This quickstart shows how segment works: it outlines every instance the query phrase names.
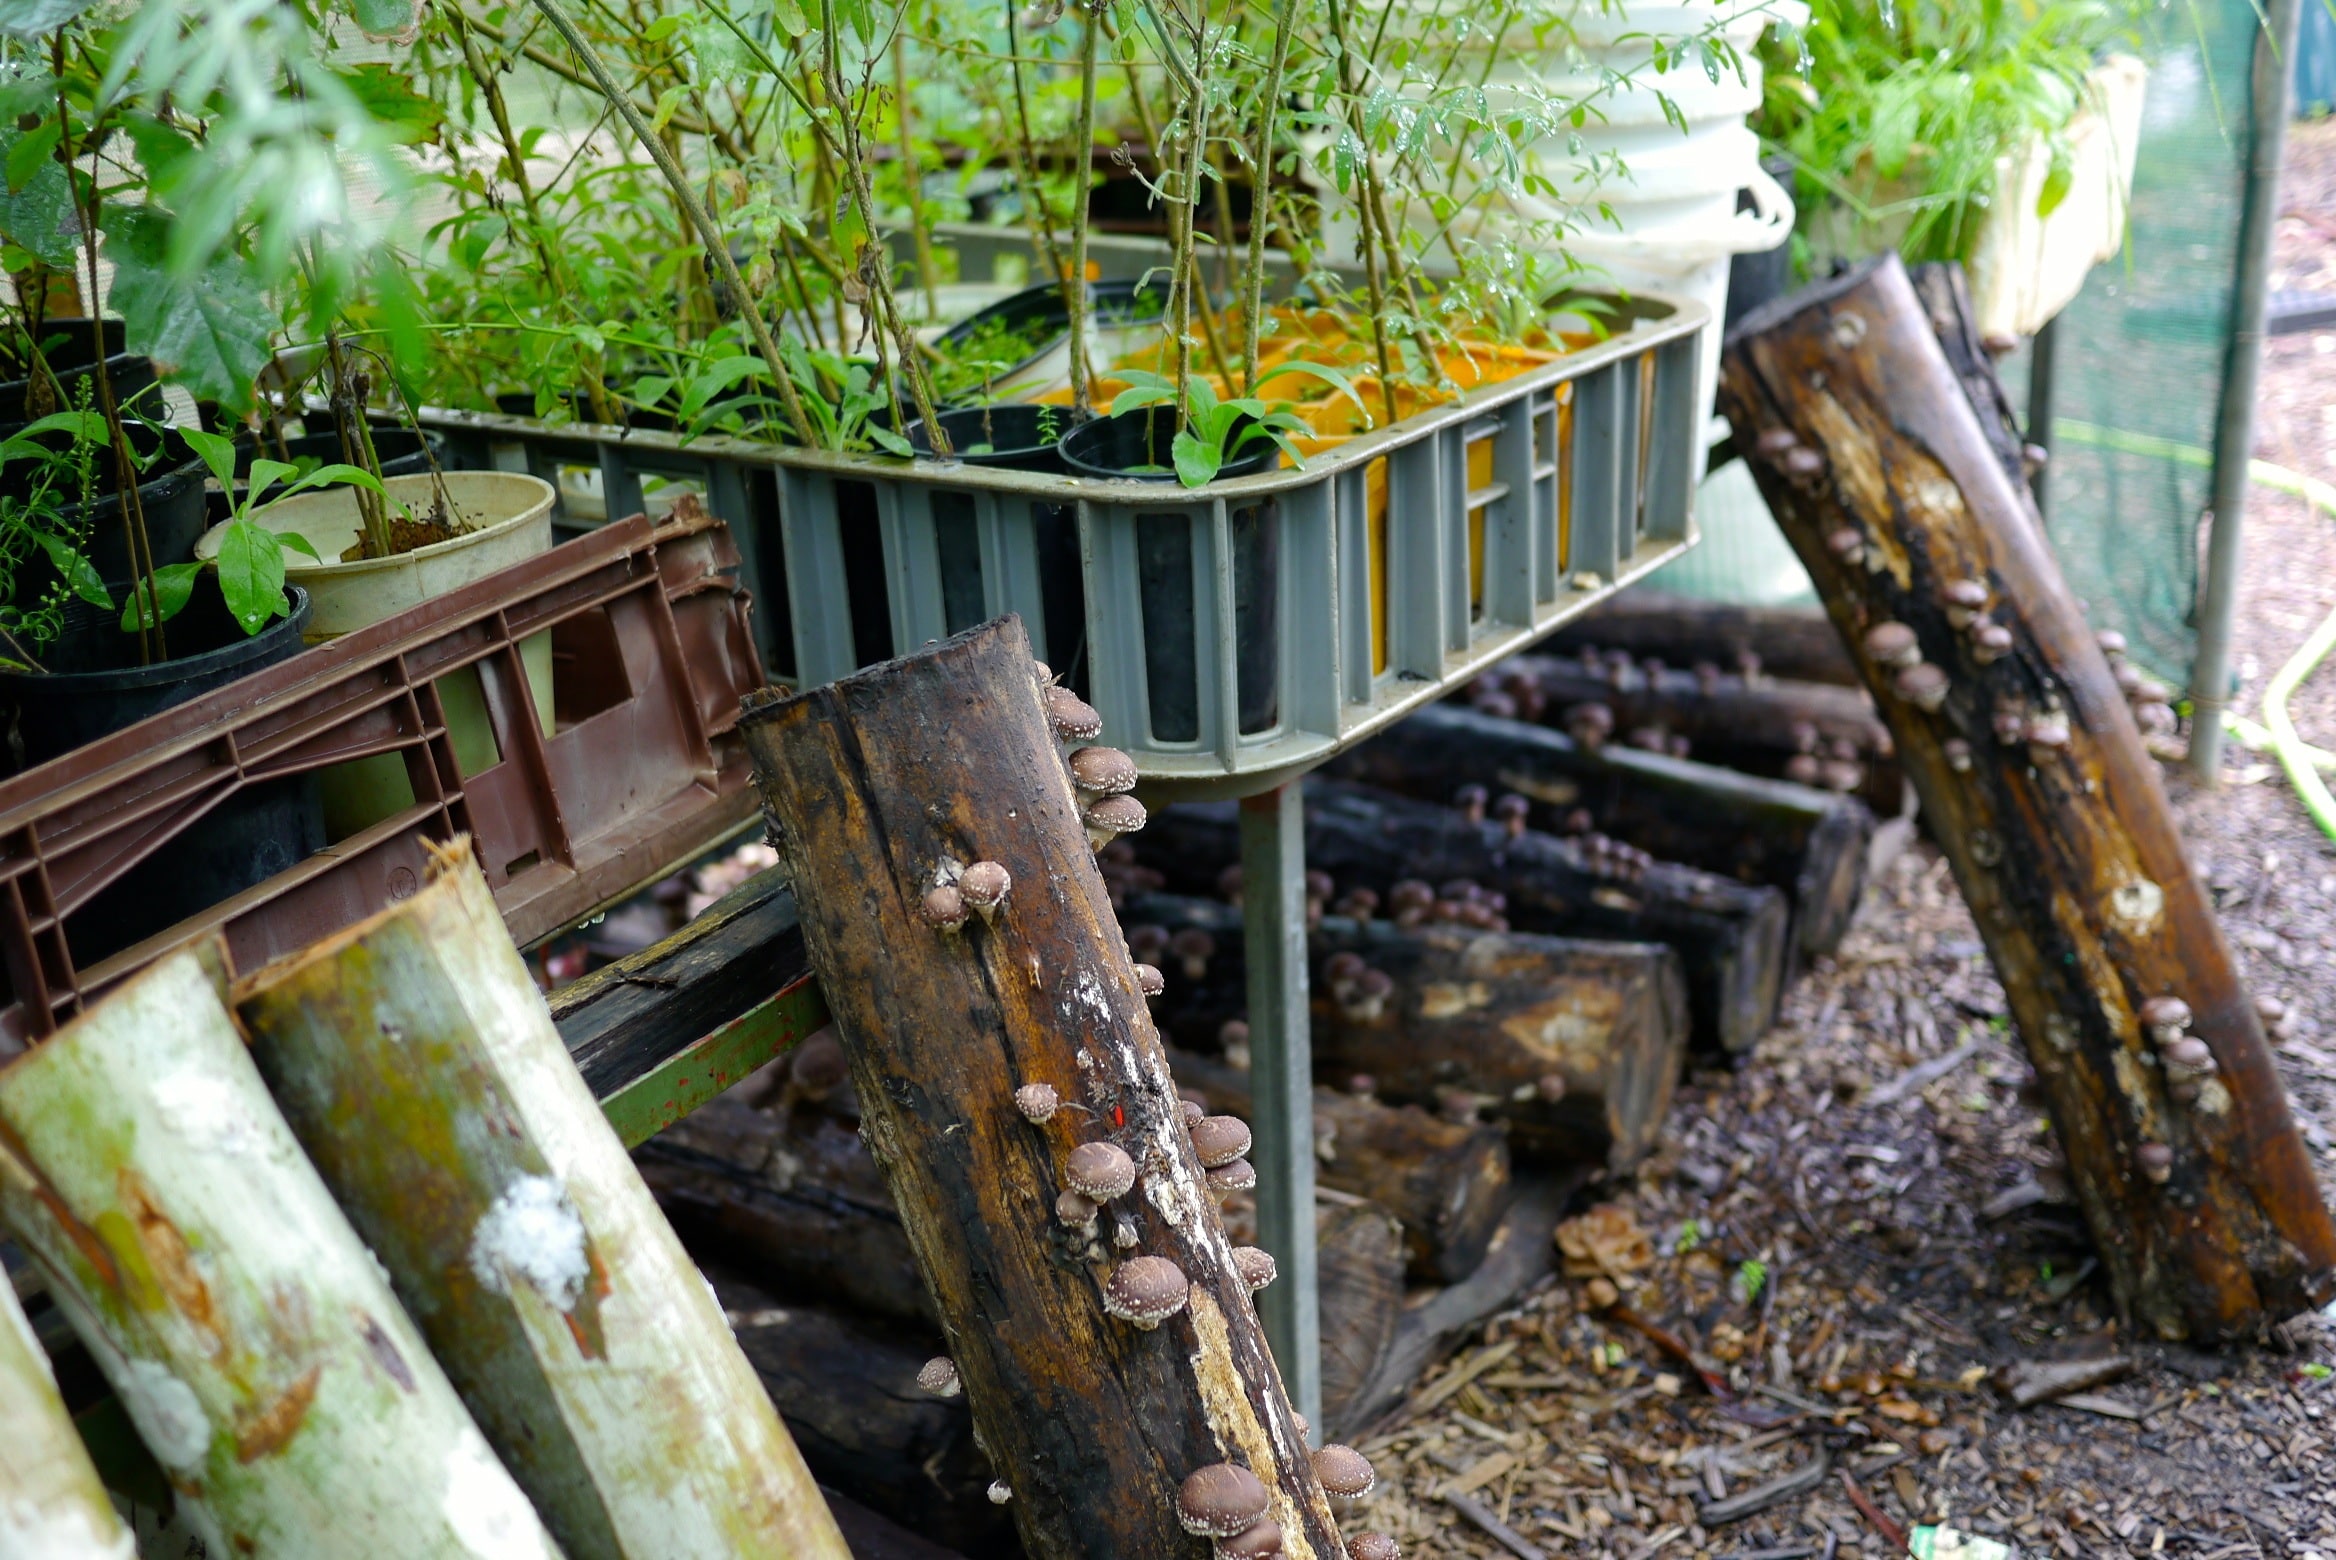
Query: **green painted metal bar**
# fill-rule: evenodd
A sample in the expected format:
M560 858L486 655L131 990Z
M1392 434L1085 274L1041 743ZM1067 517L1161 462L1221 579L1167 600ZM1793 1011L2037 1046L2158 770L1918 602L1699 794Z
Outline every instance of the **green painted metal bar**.
M628 1149L639 1145L746 1078L752 1072L829 1022L827 1004L815 978L803 977L780 991L767 1001L686 1046L651 1071L631 1081L601 1101L603 1111Z

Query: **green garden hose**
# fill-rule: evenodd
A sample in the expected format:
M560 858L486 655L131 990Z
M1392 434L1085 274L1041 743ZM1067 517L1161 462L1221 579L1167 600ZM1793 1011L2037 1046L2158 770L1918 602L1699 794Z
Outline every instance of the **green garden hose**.
M2336 614L2331 614L2271 679L2264 693L2264 726L2227 713L2224 727L2246 747L2271 747L2309 815L2324 834L2336 840L2336 799L2318 774L2321 768L2336 769L2336 755L2301 741L2287 707L2289 697L2336 647ZM2206 450L2149 436L2057 418L2052 425L2056 439L2154 456L2203 467L2211 465L2212 455ZM2261 460L2250 461L2250 479L2258 485L2301 498L2325 515L2336 519L2336 486Z

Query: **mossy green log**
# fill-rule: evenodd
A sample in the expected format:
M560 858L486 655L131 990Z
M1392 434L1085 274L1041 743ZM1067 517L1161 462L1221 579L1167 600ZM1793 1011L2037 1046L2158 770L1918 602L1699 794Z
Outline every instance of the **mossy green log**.
M301 1560L545 1560L560 1553L479 1431L268 1095L217 984L225 952L217 943L172 954L141 972L66 1028L0 1071L0 1218L32 1256L48 1289L106 1376L179 1496L180 1510L214 1554Z
M848 1560L843 1542L814 1483L705 1284L664 1219L571 1059L464 842L456 843L413 897L240 981L234 994L258 1063L300 1140L374 1252L488 1435L574 1560L704 1560L746 1554Z

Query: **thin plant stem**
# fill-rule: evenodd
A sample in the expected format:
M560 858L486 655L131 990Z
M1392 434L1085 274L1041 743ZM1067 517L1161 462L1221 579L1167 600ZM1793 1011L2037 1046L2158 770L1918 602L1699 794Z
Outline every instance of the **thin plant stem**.
M938 320L940 313L938 298L938 269L924 210L921 175L914 147L906 57L908 38L905 30L896 36L891 53L896 120L902 173L919 278L924 293L928 317Z
M1294 0L1279 0L1274 15L1274 37L1264 92L1258 106L1258 131L1252 158L1253 202L1247 257L1247 271L1242 298L1243 340L1241 382L1244 394L1254 393L1260 353L1266 250L1271 225L1273 136L1293 29Z
M708 253L736 299L781 398L798 440L807 447L814 442L810 422L756 301L746 287L719 227L696 195L684 170L629 97L619 89L605 63L591 46L559 0L533 0L570 47L656 163L701 236Z
M1070 362L1074 418L1083 419L1091 412L1092 372L1087 357L1088 247L1093 180L1093 155L1099 20L1093 8L1101 0L1090 0L1090 8L1081 11L1082 33L1080 64L1081 95L1073 148L1076 169L1071 213L1072 247L1070 274L1064 278L1064 296L1069 318L1071 351Z

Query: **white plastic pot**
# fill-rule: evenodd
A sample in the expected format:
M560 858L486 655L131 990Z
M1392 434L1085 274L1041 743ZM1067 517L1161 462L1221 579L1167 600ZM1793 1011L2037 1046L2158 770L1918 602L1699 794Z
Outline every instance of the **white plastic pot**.
M354 488L329 488L301 494L260 510L257 521L278 533L298 533L327 561L319 563L293 551L285 554L287 579L306 588L315 607L305 636L311 644L339 637L450 592L551 548L553 488L530 474L492 471L444 472L442 479L457 522L472 528L450 539L385 559L339 561L362 535ZM416 804L402 757L386 754L334 766L321 774L328 838L336 842ZM501 761L477 669L467 667L439 679L436 685L459 770L467 778ZM521 655L541 730L553 730L554 708L552 637L547 630L521 642ZM384 485L392 500L421 515L437 501L433 478L421 475L389 478ZM208 530L195 545L199 561L215 559L225 526Z

